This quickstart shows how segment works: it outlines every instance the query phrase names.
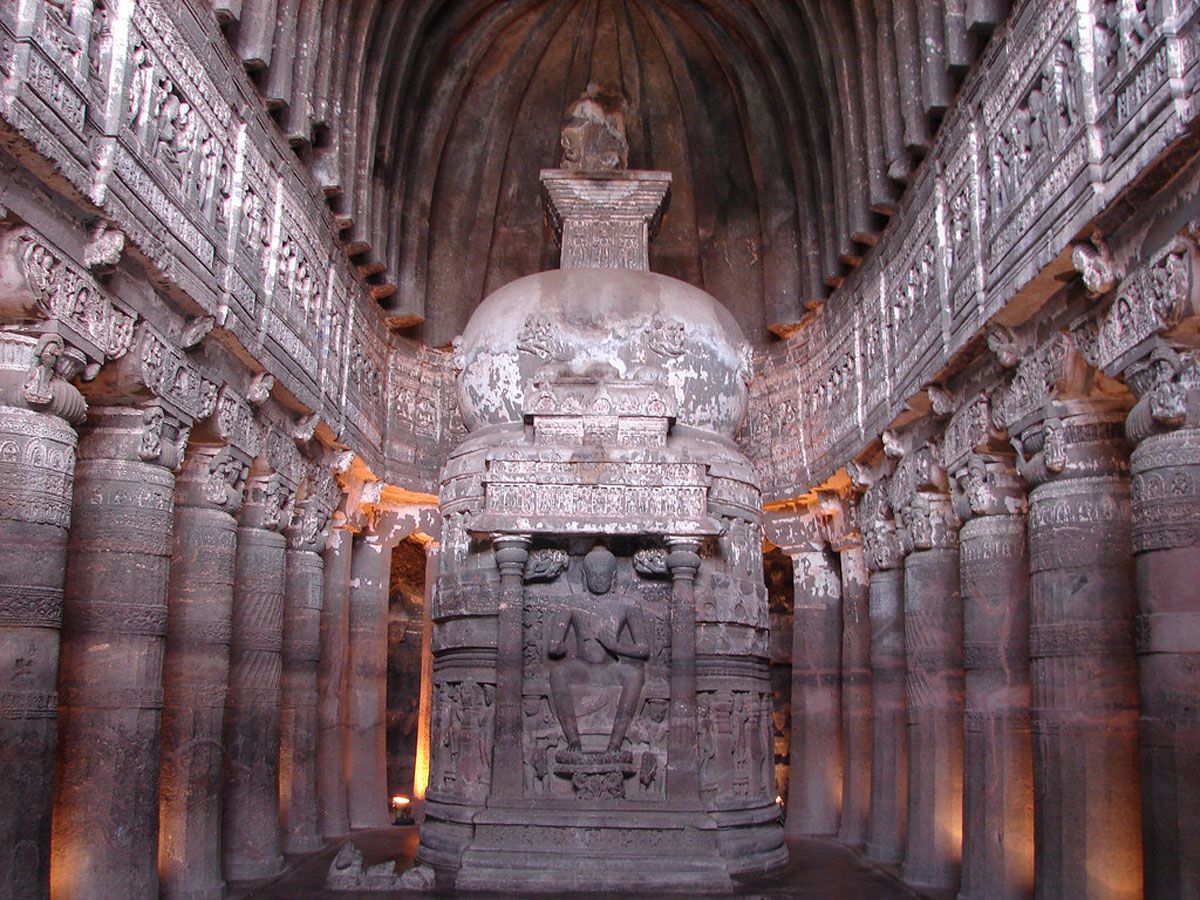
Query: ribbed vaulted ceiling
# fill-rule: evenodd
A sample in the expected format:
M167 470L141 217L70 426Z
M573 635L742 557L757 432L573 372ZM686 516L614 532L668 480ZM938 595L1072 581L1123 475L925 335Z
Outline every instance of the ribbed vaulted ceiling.
M1007 0L441 0L212 0L232 45L254 76L278 122L327 192L348 251L394 320L434 347L449 342L484 295L514 278L555 265L555 250L540 208L538 170L558 163L558 127L563 108L594 79L618 87L630 99L630 166L668 170L675 178L670 210L652 250L652 268L701 286L726 304L758 345L799 320L807 306L822 299L874 240L985 37L1007 11Z

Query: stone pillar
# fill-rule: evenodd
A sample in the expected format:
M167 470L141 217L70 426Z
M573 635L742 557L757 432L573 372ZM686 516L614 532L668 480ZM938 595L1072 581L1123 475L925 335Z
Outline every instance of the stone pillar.
M1136 637L1140 678L1140 744L1144 824L1146 897L1184 897L1200 892L1200 847L1194 838L1200 818L1200 624L1200 593L1195 582L1200 571L1200 382L1200 355L1160 347L1125 376L1141 397L1127 420L1127 434L1136 445L1132 455L1132 538L1138 606Z
M39 372L39 364L68 365L71 376L84 361L53 337L43 338L0 332L0 659L6 662L0 670L0 796L5 798L0 807L0 898L47 898L50 882L51 805L58 704L55 690L58 667L63 590L75 464L76 434L64 417L78 424L85 410L81 395L53 369ZM40 395L29 375L45 374L53 388Z
M163 898L221 898L223 894L220 848L220 813L223 783L222 735L228 677L237 525L233 515L240 507L248 463L226 446L195 446L189 449L177 483L164 667L160 813L158 856Z
M869 489L860 504L860 520L863 528L864 554L869 572L868 591L872 696L872 748L871 787L866 849L867 856L879 862L896 863L902 859L905 845L907 808L908 764L907 720L905 691L904 596L903 559L887 494L887 480L880 480Z
M963 747L964 741L963 632L957 527L944 471L927 445L907 455L900 463L890 486L904 550L904 602L906 674L906 700L909 728L907 841L902 876L911 885L932 889L958 890L962 847Z
M818 539L812 546L793 552L795 596L793 626L791 715L790 778L785 829L788 836L829 836L837 833L842 783L840 692L841 594L840 578L830 554Z
M1035 886L1038 897L1139 898L1142 888L1140 789L1137 743L1138 687L1133 638L1135 606L1130 536L1130 497L1121 407L1102 401L1077 400L1047 403L1037 417L1018 428L1022 476L1034 486L1030 494L1029 530L1033 754L1035 785Z
M320 849L322 845L317 812L317 735L318 668L320 657L320 625L324 584L324 563L318 551L325 543L325 513L318 507L315 499L310 498L303 503L288 532L289 545L286 554L286 586L283 619L280 762L280 811L285 853L303 853Z
M163 688L162 671L173 522L174 468L178 458L179 424L155 404L146 408L112 407L93 411L79 448L64 599L63 638L59 677L59 738L51 852L51 889L56 896L79 898L153 898L160 894L157 869L160 735Z
M861 535L852 532L835 538L833 549L840 554L842 603L841 610L841 709L843 757L842 800L838 841L861 848L866 842L870 802L872 735L871 631L867 574Z
M1011 454L988 449L960 454L946 462L955 472L955 506L964 523L960 530L960 569L964 621L965 747L962 900L1015 900L1032 896L1034 871L1032 746L1030 729L1029 638L1029 581L1024 488L1014 469Z
M378 827L389 824L386 768L386 698L388 598L391 564L391 546L382 542L377 535L367 535L354 540L349 599L349 629L348 676L346 692L346 772L349 821L352 829Z
M349 591L353 536L343 518L331 529L324 555L324 579L323 602L320 620L320 659L318 669L318 730L316 776L319 831L324 838L337 838L349 832L344 744L344 698L349 639L348 623Z
M432 613L440 568L440 541L430 540L424 544L426 559L424 601L422 609L422 630L420 670L420 687L418 708L417 743L414 773L413 797L423 799L428 785L430 766L433 688L432 677Z
M493 797L510 799L522 796L524 769L522 739L521 687L522 681L522 634L524 574L530 540L527 535L502 535L494 538L495 557L500 579L498 605L495 709L491 793Z
M701 563L698 540L687 538L668 538L668 566L672 581L671 618L671 668L669 690L670 701L669 714L667 796L671 801L690 801L699 799L697 736L695 581Z
M291 488L278 474L253 474L239 521L235 570L230 677L225 729L225 791L222 822L224 876L231 881L258 879L276 875L283 867L279 823L279 757L283 608L284 603L286 540L278 531L287 524Z

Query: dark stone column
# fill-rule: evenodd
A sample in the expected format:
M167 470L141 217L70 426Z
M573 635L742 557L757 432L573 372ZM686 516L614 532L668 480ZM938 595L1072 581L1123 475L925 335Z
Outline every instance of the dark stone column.
M904 593L903 559L887 495L887 481L881 480L870 488L860 504L866 562L869 570L868 597L871 638L870 652L872 689L872 748L871 793L866 850L867 856L880 862L898 863L904 855L907 809L908 767L907 717L905 696Z
M790 777L785 831L789 837L833 835L837 832L842 783L842 762L840 698L841 592L840 577L827 550L813 546L793 553L795 596L793 624Z
M237 524L232 514L239 508L248 464L225 446L190 447L177 483L164 668L164 702L162 732L159 861L162 895L166 898L222 898L220 815L223 784L222 738L228 676Z
M59 677L59 736L52 840L52 890L58 897L153 898L159 895L157 864L161 709L163 702L163 657L173 522L174 468L178 457L178 425L156 405L144 409L120 406L93 411L79 447L64 600L63 640Z
M222 821L223 866L226 879L236 881L265 878L281 872L283 864L279 823L279 757L283 608L284 603L286 542L279 529L285 526L290 488L278 474L258 474L251 478L237 533L230 674L225 730L225 791Z
M84 410L82 397L63 379L54 382L62 396L40 397L26 386L30 371L36 372L40 349L64 357L61 341L0 332L0 661L0 744L0 830L0 898L43 898L49 895L52 790L58 702L56 694L63 592L75 462L76 433L62 416L78 422Z
M1197 355L1160 348L1126 377L1141 397L1127 421L1128 437L1138 443L1132 454L1132 542L1138 603L1137 644L1140 678L1140 740L1145 852L1145 892L1147 897L1186 897L1200 893L1200 843L1195 838L1200 815L1200 589L1196 584L1200 571L1200 362Z
M324 579L323 602L320 619L320 659L318 669L318 730L316 774L319 833L325 838L339 837L349 832L344 744L344 697L349 638L348 625L349 591L353 533L341 525L332 528L324 559Z
M672 581L671 618L671 656L667 792L668 798L673 801L691 801L699 799L699 781L697 751L697 734L695 580L701 563L698 540L686 538L668 538L669 552L667 562Z
M391 563L391 546L381 542L377 535L368 535L354 540L349 599L349 670L346 693L346 748L348 813L351 828L380 827L389 823L386 769L386 694L388 597Z
M833 548L840 554L842 603L841 610L841 709L843 757L843 779L840 823L837 838L850 846L862 847L866 843L870 801L872 737L872 692L870 660L871 636L867 574L860 534L855 533L838 539Z
M904 567L906 694L909 729L907 845L902 873L905 881L919 887L944 890L958 890L961 860L964 723L963 648L963 618L960 592L957 520L953 512L945 474L927 446L903 458L891 483L892 501L901 525L902 544L907 554Z
M318 826L317 803L317 732L318 669L320 656L320 624L324 584L324 565L319 552L325 541L325 516L310 499L298 513L288 534L289 546L286 555L286 586L283 623L283 661L281 703L280 784L280 808L285 852L302 853L320 849L322 841Z
M1029 531L1031 632L1030 636L1035 786L1035 888L1039 897L1124 898L1142 895L1140 784L1137 743L1138 686L1133 637L1135 602L1129 532L1130 503L1125 444L1122 434L1123 410L1098 401L1051 402L1039 419L1019 429L1023 477L1035 486L1030 494Z
M963 866L960 898L974 900L1014 900L1032 896L1034 871L1032 746L1029 722L1029 580L1024 489L1013 467L1011 454L971 454L950 464L956 466L955 506L964 523L960 530L960 569L964 618L965 748Z
M522 795L524 769L522 739L521 684L522 680L522 635L524 572L530 540L527 535L503 535L494 538L495 557L500 579L497 628L496 688L491 795L500 798L516 798Z

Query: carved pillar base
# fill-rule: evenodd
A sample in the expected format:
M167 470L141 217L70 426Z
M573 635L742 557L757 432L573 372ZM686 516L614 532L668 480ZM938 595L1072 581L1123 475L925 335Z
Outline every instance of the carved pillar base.
M371 535L354 541L349 602L349 675L346 694L347 743L346 748L348 809L352 829L378 827L389 824L386 772L386 688L388 596L391 560L390 548Z
M1072 478L1040 485L1030 495L1029 539L1035 791L1035 883L1038 897L1074 896L1092 898L1138 897L1141 893L1140 781L1137 754L1137 684L1132 635L1134 604L1129 534L1129 483L1122 476Z
M175 440L175 427L154 413L132 408L104 408L93 413L79 449L64 602L64 629L59 679L60 725L52 841L52 892L58 896L152 898L159 896L157 865L162 671L172 537L175 451L166 452L165 438ZM143 423L154 427L143 434Z
M353 533L343 528L334 528L324 555L324 579L323 602L320 620L320 659L318 669L318 724L316 769L318 824L322 838L334 838L347 834L350 828L347 804L346 772L344 754L343 699L349 638L348 634L348 603Z
M302 853L320 849L322 844L317 821L316 770L318 665L320 654L319 633L323 586L323 561L312 549L289 549L287 553L287 570L283 633L283 670L281 712L280 782L281 821L284 838L284 850L289 853Z
M851 545L840 550L842 599L841 618L841 709L844 767L840 824L837 836L842 843L862 847L866 841L870 801L872 730L871 710L872 696L870 657L871 636L867 574L861 545Z
M960 561L965 639L964 652L966 715L963 872L960 899L1022 898L1032 896L1034 859L1032 757L1029 723L1028 606L1028 564L1025 516L996 516L978 518L964 524L960 532Z
M225 728L225 788L222 837L225 878L233 882L269 877L283 870L279 821L279 756L282 643L286 541L275 529L279 524L277 501L271 497L273 475L252 478L237 534L229 692Z
M48 897L50 877L51 802L58 705L56 693L63 592L76 443L76 433L60 418L9 406L0 406L0 659L6 662L0 669L0 796L5 798L0 807L0 898Z
M827 836L837 833L842 783L840 687L841 611L841 588L839 576L826 551L801 551L792 556L795 569L795 595L792 661L792 732L786 833L790 836L812 835Z
M902 569L886 569L871 572L868 588L871 635L872 706L872 750L871 797L866 850L867 856L880 862L900 862L904 853L907 818L908 762L907 718L904 679L904 579Z
M1137 635L1140 670L1141 713L1140 724L1147 896L1186 896L1200 885L1200 848L1195 839L1196 824L1200 821L1200 672L1200 594L1196 582L1200 569L1200 429L1191 428L1144 438L1132 455L1133 487L1133 544L1139 611Z
M239 504L244 465L230 458L229 451L218 447L193 447L178 481L164 672L164 699L160 803L159 868L164 898L219 898L223 896L220 849L220 814L223 779L222 738L228 677L237 523L228 510L235 490L233 509ZM221 468L229 468L236 485L230 488Z

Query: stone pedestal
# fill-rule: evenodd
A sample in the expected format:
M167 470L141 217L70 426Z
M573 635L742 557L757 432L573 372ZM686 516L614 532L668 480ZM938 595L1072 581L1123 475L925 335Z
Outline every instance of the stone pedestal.
M840 690L841 610L841 580L828 551L813 549L793 554L795 595L793 625L790 778L785 826L788 836L829 836L837 833L842 784L842 755Z
M0 661L0 742L0 824L0 898L48 897L50 874L51 803L58 704L56 693L63 591L75 461L76 433L59 417L0 404Z
M1200 818L1200 652L1200 469L1200 429L1188 428L1175 432L1144 437L1132 455L1132 539L1138 600L1137 640L1140 668L1140 749L1142 762L1144 830L1146 861L1145 896L1193 896L1200 888L1200 847L1194 838Z
M964 843L961 898L1022 898L1032 896L1034 859L1032 758L1030 727L1028 567L1025 515L984 515L966 522L960 530L960 567L964 618L965 718Z
M230 676L225 731L225 788L222 823L224 877L231 881L259 879L276 875L283 867L279 821L279 756L283 610L284 603L286 542L279 530L287 491L277 475L255 475L250 482L237 533Z
M959 564L957 547L940 547L911 552L906 558L904 584L906 676L906 699L909 729L907 845L903 870L904 880L916 886L955 890L959 884L962 839L963 733L962 607L959 592Z
M861 542L840 547L842 601L841 608L841 708L843 759L842 799L838 839L851 846L862 847L866 843L870 801L872 734L871 634L867 572Z
M287 571L283 626L283 669L281 705L280 784L280 808L285 852L302 853L319 849L322 845L317 812L317 735L318 668L320 656L320 622L324 581L323 560L316 550L323 541L324 533L307 538L304 533L292 533L286 557Z
M1137 747L1138 686L1133 637L1135 606L1129 528L1130 504L1120 410L1079 401L1054 405L1046 418L1022 430L1020 440L1026 457L1021 473L1036 486L1029 495L1030 633L1035 793L1035 886L1038 897L1124 898L1142 895L1140 784Z
M901 550L887 497L887 482L881 481L871 486L860 503L859 512L863 530L864 554L869 571L868 592L872 694L872 751L871 788L866 849L867 856L879 862L896 863L903 859L906 831L908 772L908 751L905 682L904 576Z
M317 752L316 772L318 823L320 834L325 838L339 837L349 832L344 748L343 701L349 640L348 623L348 603L353 533L342 527L333 528L324 556L324 586L320 625L320 659L318 667Z
M220 814L223 784L223 725L228 677L237 528L233 513L240 505L246 466L227 448L198 446L189 450L177 484L164 673L159 852L161 891L164 898L222 898L224 885L221 870Z
M176 426L158 409L119 408L94 410L79 448L64 601L63 640L59 676L60 723L52 842L52 892L63 897L155 898L160 893L157 872L160 730L163 689L162 670L172 536Z
M388 596L391 560L390 548L373 535L354 540L349 599L349 672L346 689L346 772L349 821L352 829L379 827L389 823L386 771L386 693Z

